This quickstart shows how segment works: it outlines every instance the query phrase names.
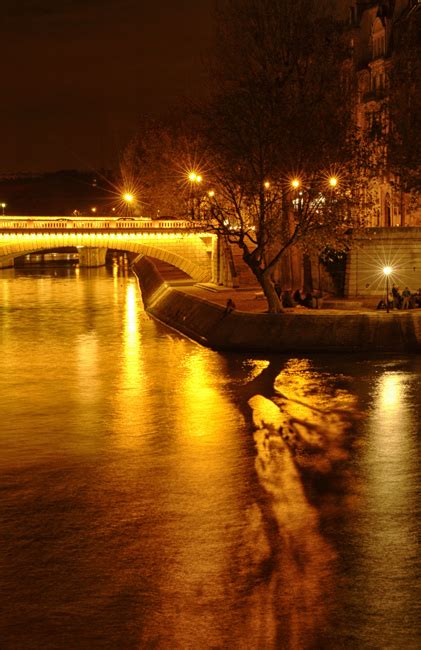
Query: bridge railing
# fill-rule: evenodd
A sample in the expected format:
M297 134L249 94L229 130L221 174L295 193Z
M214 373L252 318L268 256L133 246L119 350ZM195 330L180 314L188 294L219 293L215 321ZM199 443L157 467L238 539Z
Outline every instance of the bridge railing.
M103 218L69 217L37 217L10 216L6 217L0 217L0 231L17 230L80 230L180 230L204 229L204 223L184 220L150 220L131 218L119 218L107 217Z

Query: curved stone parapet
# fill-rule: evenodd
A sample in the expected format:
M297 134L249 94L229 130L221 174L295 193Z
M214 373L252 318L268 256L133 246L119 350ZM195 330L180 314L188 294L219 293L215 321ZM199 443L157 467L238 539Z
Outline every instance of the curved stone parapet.
M314 310L304 312L275 314L234 311L226 315L223 307L167 286L150 260L143 258L136 261L134 265L147 311L159 320L200 343L215 350L230 350L263 352L298 353L319 352L381 354L393 354L421 352L421 310L389 313L377 311L371 313L339 312L335 314Z

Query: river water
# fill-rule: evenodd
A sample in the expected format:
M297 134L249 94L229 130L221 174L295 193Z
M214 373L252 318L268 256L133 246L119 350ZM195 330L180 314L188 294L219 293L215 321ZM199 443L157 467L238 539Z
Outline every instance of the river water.
M1 649L199 649L419 648L418 533L419 436L421 408L421 358L367 359L351 356L296 357L223 354L204 349L151 319L144 311L135 278L115 269L44 268L0 271L0 415L0 645Z

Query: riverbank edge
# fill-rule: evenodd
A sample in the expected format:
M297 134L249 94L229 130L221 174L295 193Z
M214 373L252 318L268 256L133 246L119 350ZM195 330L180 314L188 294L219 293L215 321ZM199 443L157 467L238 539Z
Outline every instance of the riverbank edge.
M132 267L138 281L146 311L158 320L199 343L214 350L275 353L306 353L331 352L377 354L421 353L421 312L354 312L323 313L323 310L309 310L304 312L275 314L243 312L236 310L226 315L224 307L207 300L185 293L182 289L169 286L149 258L141 257L134 260Z

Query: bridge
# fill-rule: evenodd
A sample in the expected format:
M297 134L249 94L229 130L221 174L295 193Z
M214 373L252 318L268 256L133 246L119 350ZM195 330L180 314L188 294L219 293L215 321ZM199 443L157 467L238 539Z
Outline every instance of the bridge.
M107 249L130 252L162 260L184 271L196 282L220 282L222 257L217 235L206 231L205 223L180 220L148 220L132 218L104 217L83 217L3 216L0 220L0 269L13 266L15 258L37 252L67 247L74 247L78 250L81 266L100 266L104 264Z

